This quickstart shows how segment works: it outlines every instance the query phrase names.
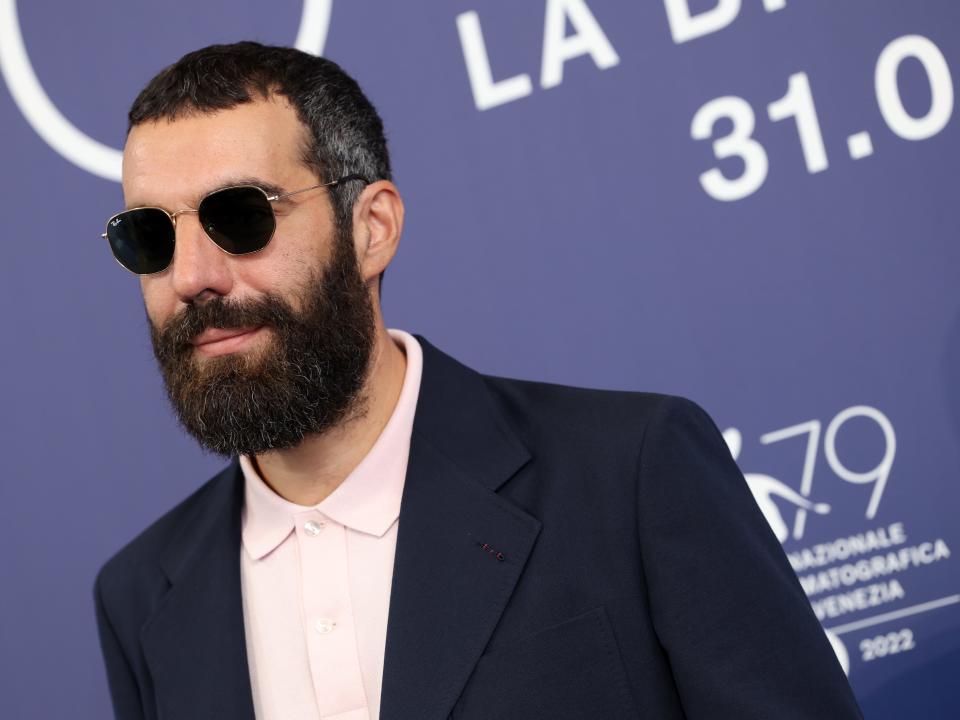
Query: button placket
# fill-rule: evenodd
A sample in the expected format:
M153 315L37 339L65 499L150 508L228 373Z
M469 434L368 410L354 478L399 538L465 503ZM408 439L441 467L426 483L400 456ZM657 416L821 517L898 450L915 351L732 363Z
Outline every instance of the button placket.
M347 550L347 528L316 512L312 512L297 519L297 532L302 580L302 613L309 661L318 707L324 717L364 708L366 704L352 615Z

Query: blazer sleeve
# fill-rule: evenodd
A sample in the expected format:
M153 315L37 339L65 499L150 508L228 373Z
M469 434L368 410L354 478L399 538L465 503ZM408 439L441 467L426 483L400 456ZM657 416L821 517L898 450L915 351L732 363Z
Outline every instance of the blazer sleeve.
M639 549L648 588L653 625L670 663L684 710L690 720L713 718L800 720L862 720L862 715L844 673L780 545L755 502L718 429L698 405L682 398L668 397L660 402L645 432L638 468Z
M99 638L106 668L108 681L116 720L143 720L142 703L138 686L131 664L123 650L113 624L109 618L103 597L103 578L101 573L94 584L94 597Z

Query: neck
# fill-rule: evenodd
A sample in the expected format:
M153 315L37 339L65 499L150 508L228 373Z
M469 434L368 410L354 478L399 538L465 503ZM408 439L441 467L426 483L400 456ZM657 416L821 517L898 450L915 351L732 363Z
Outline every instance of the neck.
M320 503L335 490L362 460L373 446L394 411L402 388L406 367L406 356L385 330L384 326L378 322L368 375L361 392L366 399L366 412L352 418L322 434L308 437L294 448L266 452L256 456L255 462L263 479L273 490L286 499L299 505L310 506Z

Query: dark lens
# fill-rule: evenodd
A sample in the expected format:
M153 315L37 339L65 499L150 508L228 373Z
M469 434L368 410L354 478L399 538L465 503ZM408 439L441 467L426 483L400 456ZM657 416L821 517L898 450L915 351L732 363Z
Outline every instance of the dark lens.
M174 253L175 231L170 218L164 211L156 208L144 208L127 211L119 214L107 223L107 237L115 257L124 267L137 274L147 274L159 272L169 265Z
M264 192L255 187L238 187L217 191L204 198L198 208L200 221L207 234L222 248L231 254L242 254L254 252L264 248L271 238L275 228L275 219L271 205Z

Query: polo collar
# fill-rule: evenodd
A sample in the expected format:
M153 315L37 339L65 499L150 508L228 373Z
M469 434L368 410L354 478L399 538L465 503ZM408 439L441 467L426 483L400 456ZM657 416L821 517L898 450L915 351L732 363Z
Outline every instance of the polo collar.
M242 524L242 542L249 555L255 560L263 557L278 547L292 532L299 517L319 513L342 526L381 538L398 519L406 472L411 436L422 374L422 350L416 339L406 332L390 329L389 334L405 352L407 361L403 385L395 409L374 445L360 463L330 495L317 505L303 506L284 499L267 485L248 456L240 456L239 461L245 482Z

